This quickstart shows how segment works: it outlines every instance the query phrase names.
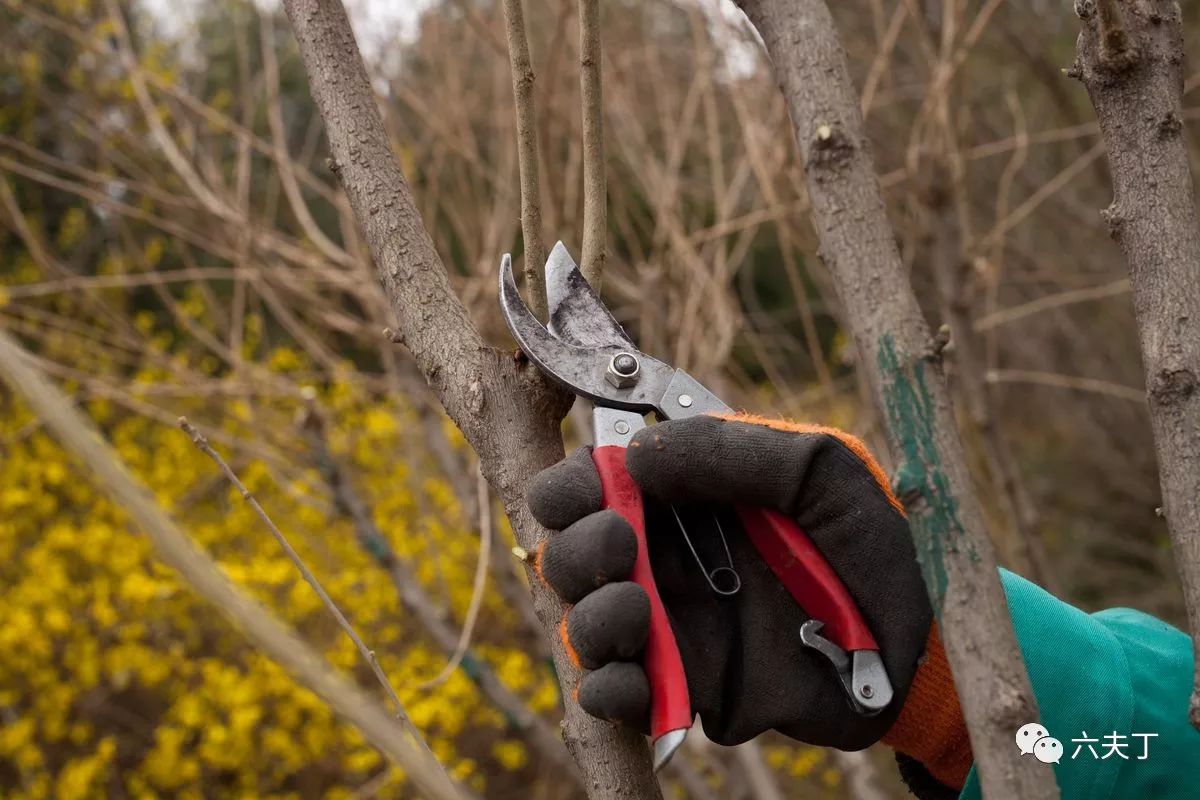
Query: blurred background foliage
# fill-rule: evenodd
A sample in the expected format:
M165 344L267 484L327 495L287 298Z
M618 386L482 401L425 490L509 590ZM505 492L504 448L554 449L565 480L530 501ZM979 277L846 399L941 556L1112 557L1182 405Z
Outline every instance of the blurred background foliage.
M287 21L270 3L194 0L186 9L120 0L0 0L0 318L97 423L156 497L231 577L369 687L370 674L248 507L174 425L186 413L227 457L379 655L414 720L450 772L491 797L581 797L578 782L538 750L528 721L504 705L516 696L543 730L557 721L558 694L505 528L480 514L474 462L400 348L381 333L393 320L335 178ZM843 33L903 254L932 325L956 329L949 365L966 441L1002 561L1086 608L1133 605L1177 622L1182 614L1157 489L1125 269L1097 211L1111 198L1103 151L1083 89L1065 78L1076 28L1068 3L959 0L856 0L831 4ZM157 563L148 545L17 401L0 394L0 792L9 797L402 796L404 777ZM881 446L807 217L804 183L785 110L753 35L729 6L706 0L610 0L603 13L610 232L605 297L645 350L673 360L741 406L851 428ZM396 153L463 299L497 346L511 347L495 312L494 277L500 254L521 249L511 88L499 4L488 0L430 0L407 33L361 28ZM575 2L526 0L535 63L547 232L578 250L582 213ZM883 754L853 757L768 740L760 762L788 797L900 796ZM699 740L667 782L676 797L757 797L747 762ZM469 609L481 534L496 538L478 623L460 667L434 687ZM338 506L330 462L368 504L381 541ZM302 420L318 408L329 440L315 443ZM578 443L587 427L573 414L564 433ZM1184 3L1191 46L1196 43L1194 3ZM1197 109L1185 109L1194 153Z

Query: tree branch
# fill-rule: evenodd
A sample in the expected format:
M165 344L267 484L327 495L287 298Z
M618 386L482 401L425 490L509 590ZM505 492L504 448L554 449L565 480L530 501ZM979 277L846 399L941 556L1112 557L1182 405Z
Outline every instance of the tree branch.
M446 664L436 676L419 684L418 689L427 690L443 683L461 664L470 646L471 639L482 603L491 556L491 546L494 535L491 518L491 495L486 481L480 471L477 483L478 520L480 547L470 602L462 630Z
M821 0L740 0L740 4L763 38L788 106L805 169L822 259L831 271L875 399L887 422L888 438L897 466L896 491L905 501L916 545L962 703L985 797L1057 798L1053 774L1021 758L1011 743L1012 730L1037 716L1036 703L1020 656L979 504L974 493L933 341L908 280L887 215L843 50L827 5Z
M178 572L192 590L222 611L247 638L328 704L337 713L361 731L365 739L405 771L422 791L439 800L456 800L473 795L451 783L436 760L410 738L407 730L355 685L331 669L328 663L293 631L233 585L213 561L195 547L154 501L149 492L132 477L92 424L30 364L29 357L8 334L0 330L0 375L42 421L63 447L73 452L151 541L162 560Z
M389 299L399 315L397 330L445 406L454 389L447 388L463 376L459 370L446 369L448 364L460 363L468 370L479 363L483 342L452 287L442 263L414 205L412 193L389 146L387 135L356 43L340 2L296 0L285 4L299 42L314 98L325 121L333 157L331 166L341 182L373 256Z
M1075 3L1083 24L1077 43L1077 59L1070 72L1086 85L1106 143L1115 198L1103 214L1128 263L1134 310L1137 320L1164 510L1184 593L1198 670L1190 711L1192 724L1200 728L1200 501L1200 289L1195 266L1200 263L1200 238L1188 147L1183 131L1182 95L1185 58L1180 4L1163 0L1148 0L1135 4L1103 0L1096 10L1086 3Z
M544 318L548 312L543 269L546 257L543 235L540 189L538 133L534 99L535 76L530 55L524 19L523 0L504 0L503 7L505 18L517 124L518 159L521 193L521 218L524 247L523 269L531 307Z
M606 168L604 145L602 80L601 66L602 54L600 27L600 0L579 0L580 80L582 107L584 194L584 218L581 269L585 277L594 288L600 290L606 259L607 211Z
M546 532L532 519L524 500L527 483L537 472L563 457L560 423L573 398L548 384L536 366L486 347L450 284L394 156L343 5L337 0L285 0L285 8L295 31L313 95L325 123L335 166L399 320L393 336L408 345L422 374L478 456L485 476L503 503L519 545L533 552ZM550 644L565 700L564 739L584 775L584 783L591 799L661 798L644 739L634 731L604 723L587 715L571 697L581 675L556 633L566 607L530 572L535 609Z

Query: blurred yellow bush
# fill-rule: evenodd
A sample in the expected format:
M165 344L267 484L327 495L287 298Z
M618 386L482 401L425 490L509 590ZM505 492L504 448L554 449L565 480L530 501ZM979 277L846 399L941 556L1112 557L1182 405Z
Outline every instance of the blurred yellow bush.
M148 544L22 407L0 399L0 585L0 781L18 797L164 796L346 797L363 788L388 796L404 795L403 778L318 699L246 644L242 637L158 563ZM302 405L298 395L253 406L235 400L222 409L216 426L213 404L191 399L180 409L214 425L208 432L377 654L412 717L452 775L483 791L490 781L517 780L530 761L524 745L481 697L464 669L429 691L412 688L439 672L446 659L407 620L388 574L357 541L349 520L335 516L319 476L301 457L289 461L261 445L264 425L284 432ZM375 688L355 651L253 513L182 432L101 399L84 402L129 466L232 579L323 649L331 662ZM322 387L320 397L336 417L331 448L352 470L395 554L409 561L428 590L460 621L469 603L479 539L444 479L419 466L415 416L400 402L364 402L349 382ZM490 592L474 653L538 711L551 711L559 700L549 669L511 645L519 618ZM129 382L131 396L152 394L168 376L146 367ZM277 375L305 367L302 354L278 348L265 361ZM221 442L260 445L263 457L252 457Z

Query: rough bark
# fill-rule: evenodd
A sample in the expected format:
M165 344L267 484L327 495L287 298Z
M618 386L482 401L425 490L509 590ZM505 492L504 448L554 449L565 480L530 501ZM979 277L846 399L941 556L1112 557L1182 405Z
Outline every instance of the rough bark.
M285 8L294 29L314 97L326 126L334 164L397 317L395 335L407 345L419 368L448 413L478 455L484 475L502 501L519 544L532 552L545 532L530 516L524 501L525 484L535 473L564 456L559 426L571 399L548 385L533 365L486 346L451 287L447 273L421 220L389 143L361 56L340 0L285 0ZM584 776L590 798L661 798L651 767L649 752L641 735L599 721L585 714L571 698L580 673L568 658L555 631L565 609L552 593L533 579L534 605L549 640L565 697L564 738Z
M1103 214L1128 263L1134 308L1138 325L1148 403L1161 484L1162 506L1182 583L1196 655L1200 663L1200 535L1200 229L1197 222L1194 191L1182 121L1182 101L1185 64L1180 5L1172 0L1141 0L1136 3L1113 0L1076 0L1075 8L1083 23L1077 43L1077 61L1070 72L1087 86L1108 152L1115 198ZM1200 728L1200 672L1191 701L1191 723Z
M896 490L905 503L930 595L941 622L942 635L964 711L985 797L1057 798L1052 771L1021 757L1012 743L1015 729L1038 716L1032 690L1018 649L978 501L975 497L945 386L940 357L907 278L887 216L843 50L829 12L823 0L740 0L740 4L763 38L787 103L804 165L821 256L831 272L874 397L886 420L889 444L897 467Z

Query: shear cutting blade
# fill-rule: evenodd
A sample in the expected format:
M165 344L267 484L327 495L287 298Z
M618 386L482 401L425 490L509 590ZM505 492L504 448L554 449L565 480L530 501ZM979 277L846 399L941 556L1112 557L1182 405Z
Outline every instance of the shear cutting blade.
M503 256L499 278L499 297L502 314L515 340L533 363L567 388L606 407L643 412L653 411L668 419L728 408L697 382L679 370L637 350L577 269L561 242L555 248L547 266L548 294L551 302L553 331L542 324L520 297L512 271L511 256ZM634 359L633 381L630 373L616 370L616 359Z
M559 241L552 250L545 267L546 285L550 317L548 329L560 339L575 344L594 347L611 346L636 351L635 346L583 276L563 243Z

